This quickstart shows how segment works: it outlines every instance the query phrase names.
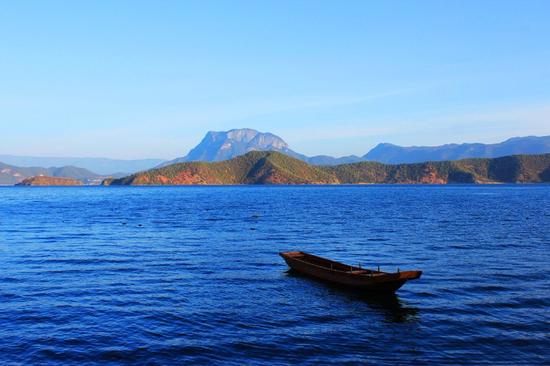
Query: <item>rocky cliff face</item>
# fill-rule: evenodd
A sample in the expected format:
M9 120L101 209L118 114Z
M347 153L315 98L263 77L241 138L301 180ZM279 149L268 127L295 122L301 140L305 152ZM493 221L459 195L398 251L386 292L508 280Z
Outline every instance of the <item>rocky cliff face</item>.
M252 151L277 151L291 156L300 157L302 156L294 152L289 148L287 143L279 137L270 133L264 133L251 129L246 128L242 129L235 129L227 131L218 132L212 131L208 132L201 142L184 157L180 158L161 164L159 167L166 166L176 163L198 161L214 162L228 160Z
M83 185L83 182L79 180L71 178L54 177L46 176L37 176L33 177L27 178L15 185L22 186L79 186Z

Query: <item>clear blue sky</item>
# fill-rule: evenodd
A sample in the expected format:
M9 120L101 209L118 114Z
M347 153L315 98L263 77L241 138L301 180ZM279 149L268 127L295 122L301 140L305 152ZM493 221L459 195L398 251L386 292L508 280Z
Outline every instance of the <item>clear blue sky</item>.
M102 156L119 158L172 157L185 155L207 131L246 127L279 134L297 151L312 155L322 153L336 155L363 154L380 141L408 145L432 145L453 142L495 142L513 136L550 134L550 1L327 1L102 1L11 1L0 1L0 154L55 156Z

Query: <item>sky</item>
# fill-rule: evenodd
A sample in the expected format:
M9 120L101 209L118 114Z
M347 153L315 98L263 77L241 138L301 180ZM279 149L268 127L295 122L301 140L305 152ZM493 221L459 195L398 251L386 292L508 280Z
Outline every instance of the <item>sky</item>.
M121 158L125 159L181 157L199 142L207 131L247 127L280 135L293 150L310 155L363 155L378 143L389 142L401 145L435 145L454 142L498 142L514 136L550 135L550 1L519 0L515 1L392 1L228 1L9 1L0 1L0 154Z

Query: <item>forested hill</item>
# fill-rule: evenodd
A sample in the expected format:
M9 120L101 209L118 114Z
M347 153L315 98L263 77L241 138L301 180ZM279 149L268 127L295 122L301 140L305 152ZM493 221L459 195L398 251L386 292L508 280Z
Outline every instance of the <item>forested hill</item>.
M124 185L172 185L205 184L221 185L228 184L320 184L339 183L333 172L323 168L310 165L298 159L293 158L278 152L253 151L229 160L211 163L203 162L195 162L179 163L131 175L120 179L106 180L103 184Z
M534 155L518 155L489 159L467 159L456 161L449 161L391 165L372 162L364 162L323 167L310 165L302 161L277 152L262 152L254 151L230 160L212 163L198 162L180 163L135 174L123 178L105 180L103 185L199 185L203 184L218 185L245 184L360 184L407 183L436 184L461 183L531 183L550 182L550 154Z

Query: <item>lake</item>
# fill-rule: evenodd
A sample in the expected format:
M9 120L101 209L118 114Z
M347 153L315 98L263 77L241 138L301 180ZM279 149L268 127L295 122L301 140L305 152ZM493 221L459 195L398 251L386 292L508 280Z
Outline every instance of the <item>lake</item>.
M0 364L175 364L358 364L432 363L443 364L535 364L550 363L550 185L436 186L380 186L100 187L0 187ZM409 282L393 296L364 296L289 273L278 251L301 250L347 263L389 270L423 269L422 279Z

